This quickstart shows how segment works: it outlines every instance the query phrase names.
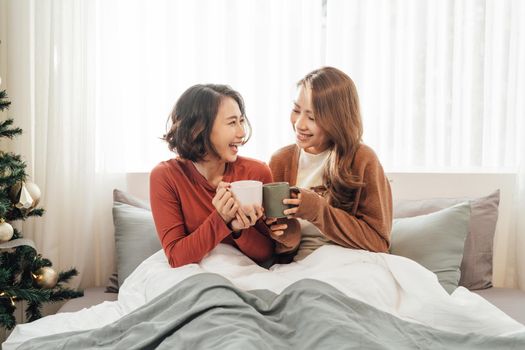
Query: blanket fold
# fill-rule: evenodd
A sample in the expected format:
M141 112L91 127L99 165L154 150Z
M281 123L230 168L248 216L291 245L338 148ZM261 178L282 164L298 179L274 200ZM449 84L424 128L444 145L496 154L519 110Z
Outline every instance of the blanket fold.
M144 305L107 326L95 329L57 334L32 339L23 343L18 349L171 349L388 349L428 349L443 348L466 349L523 349L525 342L525 333L518 333L511 336L500 337L477 334L460 334L439 330L417 323L407 321L346 295L329 284L313 279L302 279L288 286L279 294L266 290L244 291L234 286L228 279L213 273L201 273L187 278Z

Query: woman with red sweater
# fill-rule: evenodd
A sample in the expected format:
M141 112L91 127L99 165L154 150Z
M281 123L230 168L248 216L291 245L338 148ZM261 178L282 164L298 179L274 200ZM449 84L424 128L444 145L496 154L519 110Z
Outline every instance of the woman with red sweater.
M375 252L388 252L392 222L392 197L388 180L374 151L361 141L363 131L357 91L353 82L344 72L332 67L325 67L313 71L299 81L297 95L291 113L291 123L296 135L296 144L279 149L271 158L270 165L275 181L285 181L300 188L300 194L283 202L296 206L283 212L288 218L277 221L271 218L266 221L272 231L271 235L277 241L276 252L294 254L294 260L301 260L324 244L335 244L350 248L367 250Z
M274 247L267 228L262 220L262 208L256 206L240 208L228 188L229 183L240 180L256 180L267 183L272 181L272 175L267 165L259 161L238 156L238 148L247 142L251 134L250 126L245 114L244 102L240 94L226 85L193 85L181 95L170 116L171 128L163 139L168 142L170 150L177 153L178 157L160 163L150 173L150 196L152 212L158 235L170 265L176 267L191 263L196 263L220 243L232 245L258 263L266 262L272 255Z

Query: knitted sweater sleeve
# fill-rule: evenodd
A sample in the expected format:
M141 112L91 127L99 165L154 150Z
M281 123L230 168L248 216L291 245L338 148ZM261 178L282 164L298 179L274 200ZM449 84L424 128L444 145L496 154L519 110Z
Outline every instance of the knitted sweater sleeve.
M157 233L169 263L171 267L177 267L192 263L197 263L226 237L231 234L230 230L215 209L194 232L186 232L184 216L182 212L182 203L177 188L172 184L177 181L165 166L159 165L150 173L150 202ZM198 205L198 203L188 202L183 204L190 206Z

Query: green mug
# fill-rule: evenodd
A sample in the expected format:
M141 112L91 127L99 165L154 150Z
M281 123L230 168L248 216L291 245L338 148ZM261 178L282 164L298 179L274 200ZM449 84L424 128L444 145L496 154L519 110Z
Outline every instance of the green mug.
M273 183L263 184L263 203L264 213L266 217L271 218L283 218L287 216L282 211L296 206L290 205L283 204L283 200L287 198L291 198L291 193L295 193L297 194L300 192L298 188L294 186L290 187L288 182L275 182Z

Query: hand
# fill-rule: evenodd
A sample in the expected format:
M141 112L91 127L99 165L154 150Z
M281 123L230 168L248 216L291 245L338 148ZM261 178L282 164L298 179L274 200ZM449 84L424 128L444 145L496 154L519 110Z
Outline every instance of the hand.
M212 200L212 204L216 209L219 214L226 224L228 224L234 219L239 207L232 194L228 189L229 188L222 186L224 187L218 187L216 194Z
M293 208L285 209L283 212L289 219L294 217L298 210L298 208L301 202L301 194L300 192L298 193L292 193L292 198L286 199L283 200L283 204L290 205L294 205L294 207Z
M248 206L243 206L239 209L235 215L235 217L231 223L231 227L233 231L237 231L248 228L256 223L258 219L262 217L263 213L262 207L257 205L246 205Z
M263 215L263 208L260 206L255 204L253 205L242 205L239 211L240 216L248 220L249 222L249 226L253 226Z
M277 222L277 218L268 218L265 220L267 227L268 225L271 231L270 234L275 240L278 237L282 236L284 234L284 230L286 230L288 226L287 224L274 224Z

